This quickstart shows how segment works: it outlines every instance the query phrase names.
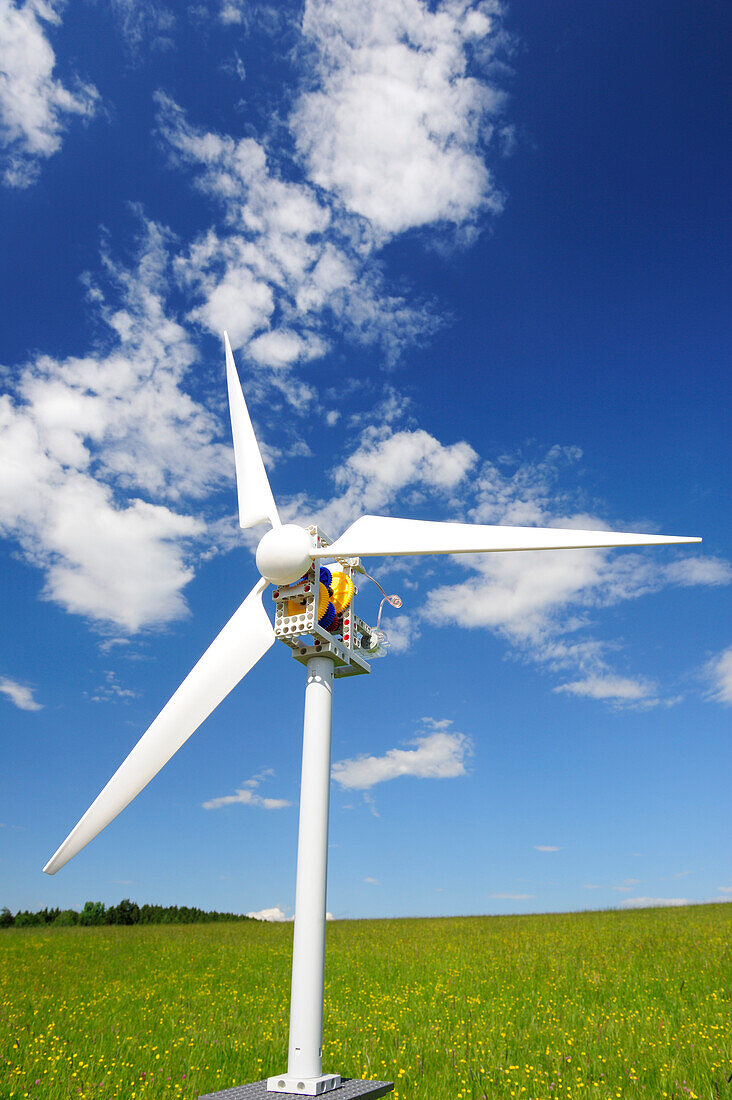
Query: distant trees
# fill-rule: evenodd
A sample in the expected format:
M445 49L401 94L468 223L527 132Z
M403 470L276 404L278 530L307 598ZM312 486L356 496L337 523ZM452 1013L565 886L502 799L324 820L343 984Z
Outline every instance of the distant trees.
M58 908L44 909L34 913L26 910L18 912L7 926L24 927L30 927L42 925L53 924L62 911Z
M76 911L69 909L60 912L53 922L54 925L67 927L75 925L79 923L79 915Z
M85 926L106 924L106 910L104 904L98 901L97 902L87 901L79 915L78 923Z
M180 924L225 921L236 921L252 919L239 914L206 911L193 907L164 906L145 904L141 906L129 899L123 899L117 906L106 907L102 901L86 901L80 913L72 909L45 908L36 912L19 911L14 915L7 906L0 910L0 929L13 927L20 928L43 926L81 926L159 924Z
M118 905L107 910L106 915L106 923L110 924L125 925L130 925L139 923L139 906L128 899L123 899Z

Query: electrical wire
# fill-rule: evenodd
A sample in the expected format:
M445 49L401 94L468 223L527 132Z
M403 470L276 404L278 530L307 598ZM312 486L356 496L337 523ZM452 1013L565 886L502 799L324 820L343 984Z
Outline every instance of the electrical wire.
M397 609L402 607L402 601L401 597L395 594L391 595L387 595L385 591L378 581L364 570L364 575L376 585L382 593L383 598L379 606L379 608L375 631L378 631L379 627L384 603L388 602L393 607Z

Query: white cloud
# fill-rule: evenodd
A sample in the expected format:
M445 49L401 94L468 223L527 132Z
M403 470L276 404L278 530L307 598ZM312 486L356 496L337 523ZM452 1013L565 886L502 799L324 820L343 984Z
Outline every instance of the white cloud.
M235 794L215 798L202 803L203 809L218 809L225 805L238 804L257 806L267 809L278 809L291 806L291 802L284 799L277 799L259 796L248 789L238 789Z
M533 899L535 895L523 893L513 893L502 892L498 893L493 893L489 896L493 899L506 900L528 900Z
M591 623L590 615L599 609L661 590L667 585L725 584L732 580L729 564L718 559L681 558L668 563L661 548L650 553L599 549L460 556L454 562L468 573L467 579L432 589L423 604L422 615L431 624L492 629L509 641L518 653L544 664L554 671L580 674L555 690L621 705L645 707L678 702L678 696L662 699L655 684L642 677L621 676L614 672L606 659L610 646L579 632ZM496 463L485 461L469 482L476 503L467 512L472 521L533 526L604 529L609 525L581 508L581 497L562 489L559 481L567 468L577 465L582 453L576 448L553 447L542 459L516 461L507 455Z
M375 878L367 876L363 880L364 883L377 886L381 883Z
M426 727L433 730L446 730L454 724L454 720L448 719L436 719L429 716L425 716L420 719L421 723Z
M638 885L641 880L630 877L623 880L621 884L611 886L614 891L623 892L630 891L633 887Z
M246 267L240 267L232 263L222 274L220 278L215 276L201 281L200 285L205 297L203 304L191 311L190 318L199 321L213 333L220 333L226 328L235 346L243 344L259 329L269 323L269 319L274 310L274 299L270 286L256 278L252 271ZM196 259L200 261L203 257L199 254ZM221 254L226 255L222 248Z
M591 602L600 584L605 558L604 552L595 550L561 550L552 552L530 551L513 554L491 554L460 563L471 572L469 579L460 583L441 586L428 593L424 616L433 623L455 622L467 627L493 627L519 641L529 642L543 634L558 614L577 604L581 606Z
M203 496L232 475L229 448L215 441L219 422L181 387L196 357L184 330L166 315L163 300L167 285L165 237L158 227L149 224L135 270L116 269L107 256L105 262L119 305L114 309L96 287L89 293L109 332L106 352L60 360L41 355L21 369L14 394L0 396L0 532L16 536L27 559L45 572L44 595L71 612L129 631L179 618L188 611L181 591L194 575L187 559L190 540L202 537L205 524L180 509L182 498Z
M384 604L384 614L380 626L386 634L389 654L397 654L407 652L420 637L420 631L413 617L406 615L394 615L388 613L388 604Z
M294 921L294 916L288 916L281 907L277 906L256 911L251 911L246 914L247 917L266 922L290 922ZM332 913L328 911L326 914L326 921L331 921L335 919Z
M707 663L705 671L710 687L709 698L717 702L727 705L732 705L732 647L731 645Z
M535 850L542 852L556 852L561 850L559 846L545 845L534 845Z
M218 19L226 25L241 24L247 34L257 30L272 37L285 35L292 25L292 10L290 6L270 0L219 0ZM211 13L211 5L201 5L195 14L208 17Z
M248 780L244 781L234 794L214 798L202 803L202 808L209 810L219 809L224 806L238 804L260 807L267 810L281 809L293 805L289 800L261 796L255 792L262 781L275 775L273 769L266 769Z
M54 78L55 54L46 34L46 25L59 25L61 4L39 0L29 0L21 6L10 0L0 0L0 53L3 59L0 74L0 143L5 149L3 179L8 186L25 187L36 181L43 160L58 152L69 117L75 115L85 119L92 117L98 106L98 93L94 86L77 81L73 91Z
M619 702L633 702L651 699L656 695L656 687L645 680L609 675L594 675L581 680L557 686L554 691L559 693L564 692L577 696Z
M368 430L363 434L360 447L348 458L346 465L336 472L336 485L348 489L356 482L359 492L367 491L369 499L364 502L365 510L394 496L396 492L409 484L417 483L442 491L454 489L474 466L478 457L472 447L464 441L445 446L423 429L396 431L381 428Z
M329 197L306 182L293 180L291 167L281 170L257 140L202 131L190 124L177 104L165 95L157 95L160 134L177 162L193 166L199 188L216 200L222 213L221 223L199 236L177 260L177 278L195 303L188 316L216 334L226 326L235 347L242 348L253 375L248 395L254 396L266 386L278 388L294 409L302 413L315 400L315 390L294 374L293 367L327 354L334 331L358 343L380 343L389 361L394 360L405 343L423 342L440 323L428 306L389 293L373 253L378 242L367 228L332 208Z
M244 22L244 4L239 0L222 0L219 16L221 22L226 25L233 24L238 24Z
M422 623L491 629L508 641L516 655L538 661L565 680L554 690L603 701L615 707L646 708L678 704L680 695L663 696L658 686L646 677L615 673L608 659L615 645L587 635L598 610L678 584L725 584L732 574L727 563L714 558L710 569L691 558L691 568L680 568L685 558L664 562L664 548L651 551L581 550L457 556L440 564L440 575L452 564L469 574L467 579L432 588L407 615L385 617L384 628L394 639L393 651L406 648ZM446 445L423 430L399 428L399 421L408 410L396 400L397 410L389 422L363 428L356 449L338 468L334 477L337 493L321 503L297 496L285 504L288 520L317 523L334 535L363 513L408 514L410 505L423 511L427 500L443 514L447 503L449 518L495 523L607 530L608 523L583 509L579 493L562 489L560 478L580 461L581 451L571 447L552 447L543 458L528 460L503 456L497 463L483 462L466 441ZM421 566L419 581L432 571ZM414 589L416 573L404 585ZM616 523L613 527L627 529L628 524Z
M367 219L384 236L431 223L447 222L457 225L474 220L482 210L500 211L503 201L484 162L483 151L492 133L492 120L504 104L500 90L468 72L471 61L474 72L478 53L485 60L497 41L498 4L454 0L433 10L420 0L307 0L303 17L303 34L313 44L318 85L301 96L290 121L298 149L315 184L337 195L349 211Z
M732 893L732 886L720 886L717 888L720 893Z
M444 445L423 429L396 429L390 425L364 428L359 438L358 446L336 469L334 477L337 493L328 501L319 502L297 497L292 503L293 516L302 522L316 522L327 531L339 532L361 515L371 513L383 514L409 490L445 502L459 489L479 457L465 441ZM385 630L394 632L394 644L406 649L405 625L399 617L385 619ZM412 617L412 628L417 628Z
M682 585L714 585L729 584L732 580L732 568L726 560L713 557L687 557L665 566L665 577L671 583L676 583Z
M30 711L38 711L44 706L35 700L32 688L21 684L7 677L2 677L0 680L0 693L6 696L14 705L20 709Z
M664 907L678 907L695 904L694 899L681 898L641 897L623 899L621 903L622 907L631 908Z
M380 757L363 755L359 757L334 763L332 769L332 778L344 788L368 790L378 783L404 776L423 778L454 778L466 774L465 762L471 751L471 741L461 733L437 732L419 735L409 742L417 747L410 749L391 749Z
M251 911L246 914L247 917L266 922L282 922L293 921L294 917L286 915L284 911L279 906L268 908L258 911Z
M243 782L241 786L245 787L256 788L263 781L276 775L275 771L271 768L264 768L249 779Z
M173 48L173 39L170 32L174 29L175 17L170 9L151 0L112 0L112 9L118 21L127 45L133 53L137 53L143 45L152 50L167 50Z
M266 332L250 342L248 352L257 363L275 368L288 368L300 361L321 357L327 349L326 344L318 338L311 335L305 338L290 330L284 329L277 329Z
M115 673L111 669L104 672L104 681L94 692L91 696L91 702L106 702L112 699L120 699L124 700L136 697L136 693L131 689L123 687L117 680Z

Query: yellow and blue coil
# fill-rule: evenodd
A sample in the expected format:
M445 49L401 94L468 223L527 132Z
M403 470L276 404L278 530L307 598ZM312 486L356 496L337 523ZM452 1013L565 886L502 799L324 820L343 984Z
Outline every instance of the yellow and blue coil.
M330 631L339 621L339 617L349 605L353 596L354 588L352 580L344 573L333 574L327 567L321 566L319 575L320 581L318 616L318 623L325 629Z
M332 591L330 587L330 583L332 578L329 570L325 567L320 567L320 574L318 607L318 624L329 631L336 617L335 609L331 600Z
M318 601L318 621L319 625L330 631L334 626L338 629L340 625L340 616L349 605L353 596L354 588L351 578L341 573L332 574L327 567L321 566L319 572ZM301 597L287 601L286 614L290 616L302 614L305 609L305 600ZM307 573L302 579L307 581Z
M337 614L342 614L350 604L354 593L354 585L352 579L345 573L338 573L332 575L331 585L332 601Z

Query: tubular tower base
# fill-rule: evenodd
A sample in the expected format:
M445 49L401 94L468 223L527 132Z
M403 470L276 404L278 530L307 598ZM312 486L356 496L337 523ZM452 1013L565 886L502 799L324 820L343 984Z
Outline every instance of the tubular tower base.
M337 1074L329 1074L321 1075L315 1078L304 1078L289 1073L270 1077L267 1083L267 1089L269 1093L277 1092L287 1094L299 1094L309 1096L318 1096L324 1093L332 1091L341 1085L341 1077Z

